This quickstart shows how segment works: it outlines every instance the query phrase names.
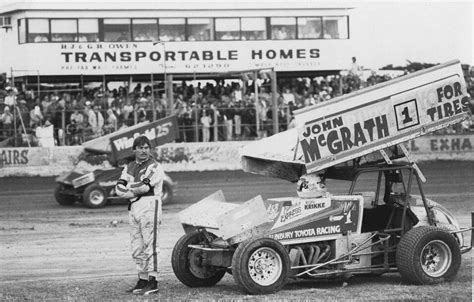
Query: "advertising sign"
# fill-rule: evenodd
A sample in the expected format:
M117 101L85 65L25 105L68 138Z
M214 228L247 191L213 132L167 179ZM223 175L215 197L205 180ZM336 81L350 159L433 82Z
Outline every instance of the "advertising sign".
M336 164L344 162L390 146L398 144L459 122L467 117L469 99L460 64L457 60L429 69L361 90L357 92L295 112L300 147L308 173L315 172Z
M115 74L186 73L190 74L199 73L241 71L239 70L273 68L277 71L336 70L348 69L350 54L350 40L295 40L290 43L286 41L268 41L264 40L242 41L160 42L114 42L80 43L32 43L22 44L12 49L10 64L16 68L18 75L28 74L27 70L39 70L42 75L92 75ZM39 60L46 56L50 60ZM335 52L335 48L340 50Z
M280 206L283 204L275 200L266 200L267 214L272 220L272 225L269 231L271 237L279 241L292 240L300 240L306 238L340 235L349 232L355 233L360 232L362 198L355 196L343 196L345 197L331 196L333 197L322 198L302 199L294 200L291 206Z
M113 156L116 161L133 156L132 147L134 139L139 136L144 135L149 138L154 148L155 147L170 142L176 139L178 130L177 125L177 116L170 116L165 118L164 118L135 129L131 131L121 133L115 136L110 136L110 143Z

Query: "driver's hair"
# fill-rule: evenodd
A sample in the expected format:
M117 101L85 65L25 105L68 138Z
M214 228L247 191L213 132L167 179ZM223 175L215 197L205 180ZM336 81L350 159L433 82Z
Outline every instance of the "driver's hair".
M135 150L138 146L142 146L146 144L151 148L152 148L150 140L145 136L144 137L143 135L136 138L135 139L132 146L132 150Z

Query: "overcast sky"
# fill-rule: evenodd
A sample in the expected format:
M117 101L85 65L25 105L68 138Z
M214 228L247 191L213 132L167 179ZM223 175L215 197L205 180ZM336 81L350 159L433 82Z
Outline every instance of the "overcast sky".
M406 66L408 60L416 62L435 63L440 63L455 59L459 59L463 63L474 65L473 20L474 8L473 1L466 0L450 1L428 1L406 0L390 1L386 0L362 1L354 1L332 0L331 4L335 2L355 7L351 21L351 38L354 42L353 54L362 66L370 68L380 68L389 64ZM0 5L10 2L64 2L64 0L56 0L42 1L32 0L22 1L0 0ZM70 0L76 2L120 2L125 0ZM134 0L138 2L167 2L163 0ZM261 3L266 3L270 6L277 1L263 0L257 0ZM247 1L253 4L256 0L241 0L243 7ZM218 2L227 0L208 0L204 2ZM172 2L187 2L180 0L175 0ZM323 3L329 2L319 1Z
M407 60L418 62L435 63L440 63L454 59L460 59L462 63L474 65L473 48L473 15L474 9L472 1L409 1L366 1L355 3L357 7L353 13L353 20L351 20L352 36L355 42L354 54L362 66L379 68L387 64L406 65Z

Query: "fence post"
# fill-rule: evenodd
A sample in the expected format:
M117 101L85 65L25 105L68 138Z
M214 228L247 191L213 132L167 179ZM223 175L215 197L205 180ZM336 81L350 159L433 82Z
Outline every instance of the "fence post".
M272 109L273 129L273 135L279 132L278 108L277 89L277 78L276 71L272 68L271 75L271 80L272 100L272 105L273 103Z

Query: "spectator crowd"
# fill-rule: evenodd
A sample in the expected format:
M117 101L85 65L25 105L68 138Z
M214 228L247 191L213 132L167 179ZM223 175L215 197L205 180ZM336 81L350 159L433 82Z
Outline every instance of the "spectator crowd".
M37 93L36 91L22 91L7 84L0 91L0 147L15 144L25 145L25 140L34 145L77 145L83 142L147 120L151 121L173 114L177 115L179 127L179 142L242 140L250 140L273 134L273 109L270 80L258 80L258 100L255 93L253 80L247 81L218 79L210 81L181 82L180 85L173 85L173 102L167 99L164 93L163 85L152 87L138 82L132 89L122 86L112 89L100 86L79 91L64 89ZM354 57L352 67L346 74L311 78L279 78L277 84L277 97L278 131L283 131L290 127L294 110L327 101L334 97L385 81L390 80L390 76L382 76L375 73L365 79L361 77L359 68ZM457 126L442 131L448 132L473 131L471 120ZM11 141L16 132L21 143Z

